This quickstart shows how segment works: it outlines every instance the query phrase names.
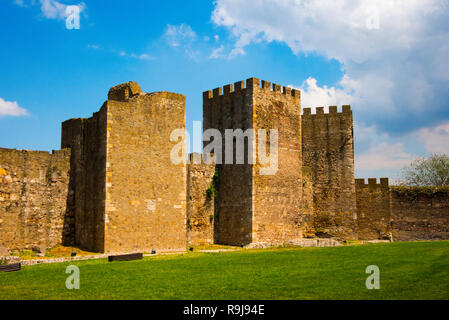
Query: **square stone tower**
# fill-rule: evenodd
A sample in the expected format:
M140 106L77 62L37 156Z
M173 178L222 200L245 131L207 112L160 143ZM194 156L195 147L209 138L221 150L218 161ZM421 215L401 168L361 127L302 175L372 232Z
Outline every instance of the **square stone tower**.
M340 113L337 106L329 106L329 113L324 113L324 107L317 107L314 115L309 108L304 108L302 118L302 138L303 166L311 169L313 188L313 218L308 223L308 227L317 237L334 237L342 239L357 239L356 191L354 177L354 150L353 127L353 115L350 105L343 105Z
M246 81L246 88L244 81L207 91L203 95L203 129L218 129L223 137L223 160L225 156L225 129L253 129L255 134L252 141L246 140L245 151L248 144L253 145L253 162L248 161L249 155L245 153L245 162L241 164L218 164L218 193L215 209L215 243L238 245L263 242L279 243L302 238L301 198L302 192L301 118L300 95L299 91L264 81L260 83L259 79L251 78ZM271 129L278 129L278 169L273 175L262 175L260 170L263 166L256 155L260 147L258 141L259 129L265 129L267 133L267 153L271 153L268 134ZM205 141L204 146L209 144ZM235 143L232 148L236 148Z
M186 240L185 228L186 224L186 171L185 164L174 165L169 157L174 144L170 142L170 133L176 129L185 129L186 106L185 96L179 94L166 92L142 93L138 83L130 82L112 88L102 108L89 119L72 119L62 123L62 148L72 148L70 189L71 194L69 208L73 213L75 220L75 244L90 251L111 253L159 250L185 250Z

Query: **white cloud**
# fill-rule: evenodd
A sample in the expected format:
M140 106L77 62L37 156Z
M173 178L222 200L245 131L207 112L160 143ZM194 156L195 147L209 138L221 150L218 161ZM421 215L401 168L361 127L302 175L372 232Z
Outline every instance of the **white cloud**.
M148 54L144 53L142 54L128 53L124 51L121 51L117 54L122 57L129 57L134 59L143 60L153 60L154 58Z
M442 0L385 0L381 2L372 0L353 1L349 0L334 1L330 0L311 1L307 0L256 0L251 2L243 0L217 0L212 16L212 21L218 25L229 27L237 38L236 47L243 47L254 41L279 41L286 42L295 53L304 52L317 52L324 53L327 57L337 59L341 61L352 60L356 62L362 62L376 57L383 51L409 47L420 37L414 32L423 30L423 18L436 12L441 5ZM366 10L371 7L377 8L380 16L380 29L373 32L365 26L369 17Z
M0 98L0 118L6 116L19 116L28 115L28 114L27 110L19 106L17 102L13 102L5 101L4 99Z
M150 55L143 53L145 54L131 54L130 56L133 58L141 60L151 60L153 59Z
M202 50L197 46L201 45L201 41L208 42L203 38L197 40L197 35L190 26L185 24L174 26L176 25L168 25L163 37L168 44L176 50L182 50L186 56L190 59L195 61L199 61L199 58L204 54Z
M222 58L224 57L223 53L224 49L224 47L222 44L221 46L213 50L209 58L214 59Z
M355 163L356 171L361 170L375 170L394 169L398 170L410 164L414 160L415 156L407 152L403 144L399 143L392 144L384 143L380 144L371 148L366 152L357 156L355 159Z
M92 49L97 50L101 48L100 45L93 44L89 44L86 46L90 49Z
M24 0L14 0L14 3L19 6L24 7L28 6L27 5Z
M40 1L38 0L14 0L14 3L19 6L24 8L29 7L35 5L37 1Z
M55 0L39 0L40 5L40 9L43 16L48 19L56 19L63 20L67 18L66 10L69 5L61 3ZM21 7L28 7L33 6L38 3L38 0L14 0L15 4ZM70 6L77 6L80 13L86 9L85 3L80 3L78 4L73 4Z
M386 0L382 1L368 0L322 0L318 1L304 0L216 0L212 20L216 25L228 28L234 41L234 48L229 57L245 54L245 47L252 43L277 41L286 43L295 54L317 53L329 59L337 59L341 64L345 75L336 88L323 87L319 91L311 82L309 95L312 102L316 99L326 101L326 96L337 96L356 99L353 106L356 110L358 118L367 123L376 125L378 129L393 133L414 131L420 128L430 126L442 117L449 119L449 111L447 97L449 93L449 22L449 8L447 0ZM367 24L373 11L367 8L374 8L379 14L379 29L367 28Z
M41 11L44 16L49 19L64 19L67 17L66 12L67 5L54 0L40 0L41 6ZM85 8L87 6L83 3L82 3L76 5L80 10L81 13Z
M360 99L354 95L354 92L357 87L357 83L353 81L346 75L339 83L337 87L332 86L330 87L325 86L321 87L317 85L317 80L311 77L304 81L300 87L290 86L301 90L301 103L302 107L313 107L323 106L327 109L328 106L339 106L347 104L352 104Z
M65 12L66 8L66 5L65 5L53 0L40 0L41 4L41 10L43 14L46 18L53 19L64 19L66 16Z
M167 25L167 29L164 35L165 39L166 39L170 46L177 47L184 46L192 41L196 38L196 34L189 25L183 24L177 26L173 25Z
M449 122L448 122L433 128L423 128L417 132L418 138L423 144L426 150L430 153L442 153L449 154Z

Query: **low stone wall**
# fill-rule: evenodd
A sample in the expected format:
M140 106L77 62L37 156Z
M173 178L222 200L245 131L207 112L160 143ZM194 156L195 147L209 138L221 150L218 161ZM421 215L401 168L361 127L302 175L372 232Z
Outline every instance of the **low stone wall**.
M70 161L70 149L55 151L51 154L47 152L8 149L0 148L0 245L9 250L21 250L30 249L35 246L49 248L61 244L66 240L70 242L70 238L73 233L74 218L66 213L66 205L69 181Z
M357 213L357 221L358 225L357 232L359 240L375 240L384 238L391 232L390 227L390 191L388 178L384 178L380 179L380 183L377 183L377 179L370 178L367 185L364 179L356 179L355 183L356 187Z
M197 164L193 163L193 156L190 156L191 163L187 165L187 245L197 245L210 244L214 242L214 206L216 191L214 184L215 165ZM200 156L198 153L194 156Z
M437 187L391 187L391 205L393 225L393 237L395 241L443 240L449 240L449 187L435 188Z
M275 243L261 242L255 243L251 243L243 248L250 249L261 249L273 247L278 246L288 245L304 247L333 247L342 245L340 241L333 239L323 239L318 238L314 239L301 239L284 242Z

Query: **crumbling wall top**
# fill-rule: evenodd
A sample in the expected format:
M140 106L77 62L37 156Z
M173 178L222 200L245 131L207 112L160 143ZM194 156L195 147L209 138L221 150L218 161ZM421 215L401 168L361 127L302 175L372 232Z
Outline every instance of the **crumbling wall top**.
M129 81L131 82L123 83L113 87L109 90L108 97L109 100L124 101L126 101L131 97L140 93L142 93L142 91L140 87L137 82Z

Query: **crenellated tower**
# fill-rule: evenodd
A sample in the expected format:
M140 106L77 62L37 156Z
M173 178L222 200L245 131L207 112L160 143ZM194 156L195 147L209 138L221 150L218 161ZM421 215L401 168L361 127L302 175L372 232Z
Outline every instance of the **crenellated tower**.
M296 90L250 77L246 82L241 81L203 93L203 129L218 129L223 137L222 151L225 155L225 137L226 129L254 130L254 137L245 139L245 150L250 146L252 151L252 155L246 151L244 164L218 164L217 169L219 175L218 192L215 208L215 242L224 244L241 245L262 242L279 243L302 238L301 203L302 179L300 91ZM271 154L269 133L272 128L278 131L278 161L276 171L272 174L261 174L261 169L268 166L259 162L257 152L261 146L258 141L260 129L265 129L267 134L266 148L268 154ZM235 152L235 143L232 148Z
M354 173L353 117L350 105L344 105L339 113L336 106L329 106L329 113L324 113L324 107L317 107L314 115L309 108L304 108L302 118L302 142L303 162L304 166L308 167L312 170L314 215L308 226L318 236L330 236L347 239L353 239L357 237L356 232L357 223Z

